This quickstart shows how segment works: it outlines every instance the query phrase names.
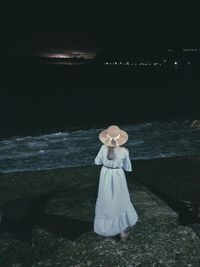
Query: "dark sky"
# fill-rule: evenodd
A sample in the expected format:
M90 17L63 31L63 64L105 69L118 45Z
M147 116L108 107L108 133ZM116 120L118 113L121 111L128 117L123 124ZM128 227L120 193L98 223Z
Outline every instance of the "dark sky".
M135 99L130 98L128 106L124 101L124 108L120 118L125 119L130 118L131 122L137 119L147 119L148 116L165 118L170 116L195 114L199 113L199 106L198 99L195 94L195 90L199 88L199 81L195 82L197 76L192 76L187 79L183 76L178 76L177 80L169 81L168 76L160 77L153 73L151 77L141 75L137 77L131 72L123 72L118 75L114 72L98 72L98 68L94 70L85 68L76 69L64 68L52 68L46 65L24 65L23 62L30 62L23 57L46 55L63 54L67 56L91 54L95 54L105 49L118 51L133 51L134 55L139 47L167 48L200 47L199 22L199 8L190 1L177 3L168 1L137 1L132 0L130 5L127 1L93 1L89 3L85 1L53 1L53 2L41 0L39 4L34 1L18 1L8 2L0 7L0 52L1 74L0 83L1 87L0 94L0 123L5 135L12 134L17 130L30 128L41 129L51 127L60 127L66 124L85 123L96 123L100 120L106 118L111 103L107 97L103 117L101 102L105 95L98 93L102 87L110 93L118 87L128 92L134 88ZM148 94L144 102L144 93ZM121 102L121 98L117 97L117 101ZM119 117L117 112L113 116ZM8 57L18 57L13 59Z
M59 1L49 2L40 1L38 5L34 2L26 1L27 3L11 3L1 7L1 15L0 32L1 36L0 55L8 56L35 55L40 55L41 53L69 51L82 51L97 52L105 48L110 47L121 46L123 50L128 46L133 47L144 46L178 47L199 45L199 18L197 6L190 2L177 4L167 1L160 1L160 3L149 1L140 1L140 5L135 0L130 4L121 1L121 3L113 2L106 3L98 1L89 3L84 1L74 2L70 5L67 1L63 2Z

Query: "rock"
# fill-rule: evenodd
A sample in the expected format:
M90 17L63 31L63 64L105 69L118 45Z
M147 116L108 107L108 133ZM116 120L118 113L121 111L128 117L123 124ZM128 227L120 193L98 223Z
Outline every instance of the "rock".
M35 195L23 198L19 198L15 199L5 202L1 205L1 208L2 216L7 217L15 218L16 219L21 219L25 216L31 211L33 212L35 212L35 210L33 211L34 207L38 210L40 209L41 200L45 197L45 196L41 194L37 194Z
M77 219L83 221L92 221L94 217L94 213L96 197L96 195L95 197L96 187L92 186L88 186L88 187L82 189L78 187L75 189L70 191L57 193L50 199L49 200L44 207L43 211L48 214L50 214L69 217L75 219Z
M200 120L194 120L191 125L191 127L200 128Z
M190 227L196 234L200 239L200 223L194 223L187 226Z
M131 200L139 216L138 222L133 226L128 228L130 235L129 239L124 243L117 237L103 237L93 232L94 209L97 193L99 173L92 166L79 169L74 169L49 172L41 172L30 175L30 182L26 172L15 176L8 194L3 193L5 188L9 189L9 182L4 175L0 188L0 202L8 217L3 217L0 232L0 267L7 267L44 267L95 266L146 267L171 267L200 266L200 240L195 229L199 228L195 225L186 226L180 225L177 213L162 200L134 178L148 179L152 182L158 179L151 174L162 176L157 169L161 161L153 161L146 170L147 173L142 173L131 176L127 175L128 186ZM22 230L17 229L18 233L13 231L16 223L23 226L30 224L25 239L22 235ZM10 228L5 226L6 218L13 219L13 223ZM164 181L162 180L159 185L164 189ZM57 174L59 180L51 181ZM22 186L24 190L19 189L18 185ZM66 187L68 181L71 187ZM168 179L168 175L163 178Z

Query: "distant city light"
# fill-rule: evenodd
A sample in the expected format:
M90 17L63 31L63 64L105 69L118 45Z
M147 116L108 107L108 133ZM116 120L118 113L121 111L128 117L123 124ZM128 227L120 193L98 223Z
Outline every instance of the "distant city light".
M199 50L200 49L194 48L186 48L182 49L182 51L187 52L195 52Z
M136 68L136 67L141 68L146 68L150 67L154 68L165 67L172 65L176 66L175 67L187 65L191 65L192 63L190 60L190 59L185 60L184 58L182 59L178 58L175 60L171 62L166 58L159 58L161 59L156 59L155 62L152 58L152 61L147 60L144 59L138 62L139 61L115 61L111 62L107 61L102 63L102 64L107 65L111 65L118 66L123 67L121 66Z
M138 62L139 63L127 61L128 62L120 62L122 61L118 62L117 61L113 62L103 62L104 65L117 65L124 66L122 65L127 66L162 66L162 63L156 62L148 62L150 61Z

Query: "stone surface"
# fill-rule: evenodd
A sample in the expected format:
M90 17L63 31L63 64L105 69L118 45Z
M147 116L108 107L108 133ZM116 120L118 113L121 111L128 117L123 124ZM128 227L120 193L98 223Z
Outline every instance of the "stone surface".
M183 267L187 266L194 267L200 267L200 240L198 236L199 223L188 226L179 225L178 213L173 210L161 199L134 178L143 177L136 173L127 174L127 179L131 200L139 216L138 222L133 226L128 228L130 235L126 242L121 242L119 236L111 237L103 237L93 232L94 211L97 194L99 174L99 169L92 167L79 168L33 173L8 174L6 183L6 175L1 176L0 198L2 217L0 228L0 267L40 267L50 266L55 267L84 266L133 267L137 266L144 267ZM147 179L146 172L143 179ZM8 192L6 198L5 188ZM160 186L164 186L163 180ZM153 173L149 173L150 178Z

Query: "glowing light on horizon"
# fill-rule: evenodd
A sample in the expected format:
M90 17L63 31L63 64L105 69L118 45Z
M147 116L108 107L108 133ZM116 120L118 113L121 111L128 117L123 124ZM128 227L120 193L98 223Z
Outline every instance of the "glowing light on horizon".
M56 59L65 59L78 58L93 59L96 55L96 53L92 52L76 51L63 51L65 52L61 52L55 53L57 52L51 52L43 54L40 56L42 57Z

